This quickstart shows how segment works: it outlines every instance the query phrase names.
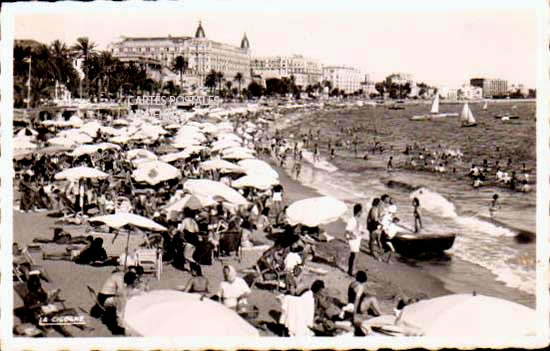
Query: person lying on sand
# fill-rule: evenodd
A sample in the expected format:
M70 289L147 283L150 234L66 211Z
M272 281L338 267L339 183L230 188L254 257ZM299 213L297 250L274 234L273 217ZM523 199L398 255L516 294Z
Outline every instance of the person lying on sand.
M38 243L51 243L61 245L75 245L80 244L89 245L93 240L93 236L76 236L72 237L70 233L64 232L62 228L56 227L54 230L53 237L51 240L47 239L43 239L37 238L33 239L33 242Z
M109 258L106 253L105 249L103 247L103 238L95 238L89 246L79 251L75 250L68 252L49 254L43 253L43 260L67 260L72 261L79 264L94 265L105 265L114 262L114 258Z

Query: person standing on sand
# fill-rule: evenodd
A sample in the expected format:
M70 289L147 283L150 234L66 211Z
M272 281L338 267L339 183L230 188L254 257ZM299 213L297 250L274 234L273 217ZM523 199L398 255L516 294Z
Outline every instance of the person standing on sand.
M489 208L490 217L493 218L498 210L500 209L500 205L498 203L499 194L494 194L490 203Z
M348 262L348 273L350 276L354 276L353 271L354 265L354 261L357 253L359 253L361 241L361 231L359 225L359 219L362 213L362 208L361 204L355 204L353 208L353 216L348 221L346 227L346 238L348 241L350 249L350 254Z
M390 173L393 169L393 156L390 156L387 164L387 169Z
M381 214L380 201L379 197L372 200L372 205L369 211L367 218L367 229L369 232L369 246L371 254L375 259L377 256L374 249L375 245L379 246L379 241L380 229L379 231Z
M414 218L414 232L417 233L422 229L422 223L420 210L420 206L419 199L415 197L412 202L414 208L413 212Z

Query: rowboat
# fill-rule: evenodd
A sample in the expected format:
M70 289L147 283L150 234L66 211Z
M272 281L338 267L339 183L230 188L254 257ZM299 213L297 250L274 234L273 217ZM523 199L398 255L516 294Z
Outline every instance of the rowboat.
M440 253L451 248L453 246L456 234L452 233L443 234L429 233L397 233L391 240L392 243L397 253L404 256L413 257L421 256L427 254Z

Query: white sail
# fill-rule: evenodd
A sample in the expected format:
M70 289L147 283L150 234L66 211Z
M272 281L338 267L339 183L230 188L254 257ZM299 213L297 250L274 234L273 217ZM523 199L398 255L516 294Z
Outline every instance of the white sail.
M483 110L487 110L488 105L486 101L483 106Z
M471 125L476 123L476 121L468 105L468 103L465 103L462 110L460 118L462 124L465 125Z
M439 94L436 94L436 95L433 102L431 109L431 113L434 114L440 113L439 112Z

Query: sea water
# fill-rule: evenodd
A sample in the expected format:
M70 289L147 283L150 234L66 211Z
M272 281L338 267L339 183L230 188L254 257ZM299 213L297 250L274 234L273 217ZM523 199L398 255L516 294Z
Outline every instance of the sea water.
M389 172L379 167L367 167L359 172L342 171L323 158L314 162L306 150L298 181L317 190L321 194L337 197L350 205L359 202L368 210L373 198L386 194L391 196L398 208L398 216L406 227L414 228L412 198L416 197L420 200L424 231L434 233L457 233L453 247L440 257L421 260L399 258L400 263L414 266L440 279L450 291L457 293L474 292L504 298L534 307L536 286L535 261L535 242L519 243L515 238L520 231L535 233L536 223L536 201L535 192L525 194L492 187L473 189L468 182L439 177L435 174L400 170ZM493 193L498 193L501 209L494 215L498 222L489 220L489 206ZM295 162L290 159L286 164L286 171L290 174Z

